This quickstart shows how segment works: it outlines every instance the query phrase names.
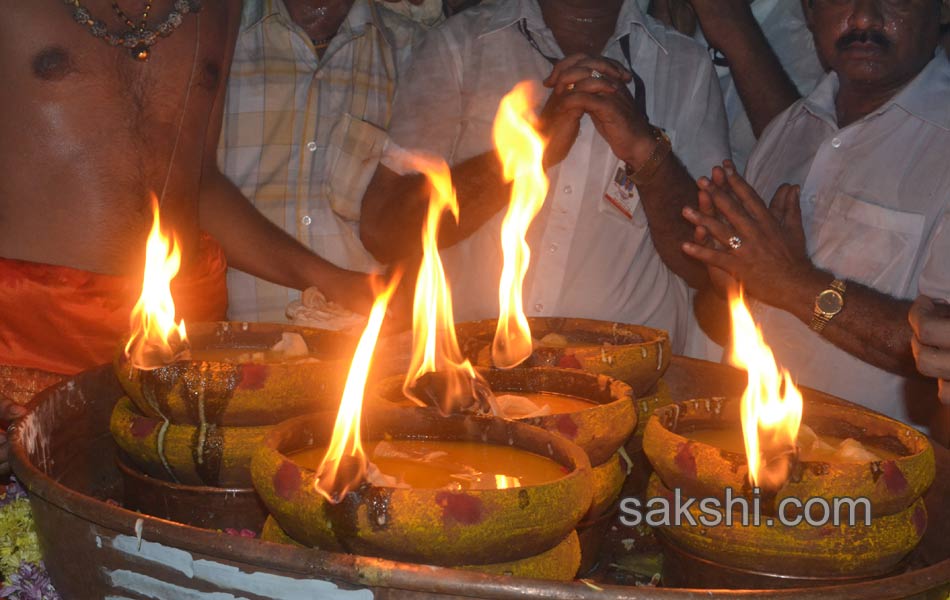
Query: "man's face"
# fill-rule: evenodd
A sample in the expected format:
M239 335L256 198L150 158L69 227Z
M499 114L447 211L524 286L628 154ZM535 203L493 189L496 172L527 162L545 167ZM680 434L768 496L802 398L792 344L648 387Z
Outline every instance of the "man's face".
M803 5L819 56L826 68L836 71L843 83L894 89L910 81L932 59L939 37L940 5L939 0L804 0Z

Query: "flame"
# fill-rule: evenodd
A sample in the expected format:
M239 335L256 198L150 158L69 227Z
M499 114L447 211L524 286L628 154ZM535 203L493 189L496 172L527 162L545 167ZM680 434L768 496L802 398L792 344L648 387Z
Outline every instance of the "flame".
M360 430L362 407L366 383L374 351L389 302L398 284L400 275L396 275L374 301L367 323L358 343L345 385L331 440L327 452L317 470L315 489L332 503L337 503L349 492L361 484L367 471L368 460L361 445Z
M499 317L492 348L493 364L500 368L512 368L526 360L532 353L531 333L523 308L522 290L530 259L530 249L525 238L529 227L542 206L548 191L548 183L543 166L545 143L534 127L536 118L531 106L531 84L523 81L501 100L493 128L494 142L504 168L504 179L513 182L510 202L501 230L501 239L504 261L499 288Z
M772 352L746 306L741 290L730 298L730 308L733 327L733 349L729 362L748 371L748 385L743 395L740 409L744 440L750 478L753 485L766 489L777 489L787 480L802 418L803 399L787 371L778 368Z
M142 369L154 369L170 363L182 357L182 353L187 351L188 343L184 319L175 324L175 307L170 288L170 282L178 273L181 262L181 253L179 245L173 234L167 237L161 231L159 207L153 194L152 199L153 223L146 245L146 258L141 295L131 313L130 322L131 335L124 352L133 366Z
M438 250L438 236L441 220L447 212L458 222L459 208L448 165L442 159L418 155L407 156L408 164L426 176L431 186L427 217L422 230L423 256L418 275L413 304L413 354L403 389L405 395L422 406L427 406L413 386L427 373L438 373L446 378L443 389L438 391L435 402L443 414L449 414L456 409L470 404L474 396L474 391L482 382L469 361L463 358L456 337L451 293Z

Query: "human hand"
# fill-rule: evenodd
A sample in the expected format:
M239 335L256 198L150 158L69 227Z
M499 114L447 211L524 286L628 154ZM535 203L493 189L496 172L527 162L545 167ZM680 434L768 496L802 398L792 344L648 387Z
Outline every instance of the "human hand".
M27 413L27 408L0 394L0 421L8 423L23 416ZM9 462L10 449L7 431L0 431L0 476L6 476L12 471Z
M748 184L737 174L731 161L725 161L723 167L714 167L712 179L702 178L697 182L700 188L700 207L709 202L724 221L708 215L708 203L705 212L689 207L684 209L683 216L698 228L694 239L710 236L721 246L716 249L708 244L690 243L683 244L683 251L688 255L705 263L714 277L713 267L727 273L739 281L752 296L783 309L782 301L793 296L785 291L800 284L805 277L813 271L814 267L807 255L799 201L799 190L797 186L783 185L777 191L769 208Z
M369 315L375 296L372 285L372 275L360 272L341 269L335 269L333 273L326 276L324 281L317 286L328 300L351 311L364 315Z
M950 305L934 302L931 298L922 295L914 303L909 314L909 320L915 336L912 340L912 348L919 372L938 379L939 397L944 404L950 405Z
M547 141L544 159L545 169L559 164L567 155L577 137L581 118L585 111L587 101L597 94L612 94L632 79L632 73L612 59L581 54L574 54L557 63L551 73L542 83L553 90L540 114L540 132ZM601 77L594 77L595 71Z

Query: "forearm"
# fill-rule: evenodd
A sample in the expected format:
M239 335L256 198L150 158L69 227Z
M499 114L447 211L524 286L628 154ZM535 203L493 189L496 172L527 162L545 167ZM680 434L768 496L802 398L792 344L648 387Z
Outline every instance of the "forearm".
M230 266L277 284L296 289L304 289L312 285L323 287L330 283L336 275L343 271L315 254L257 211L233 184L219 172L204 176L199 205L199 219L202 229L214 236L222 246Z
M912 330L907 319L912 302L897 299L852 281L847 281L844 307L824 328L821 335L836 346L862 360L887 371L904 376L919 377L911 348ZM781 286L770 303L792 314L809 326L813 320L815 297L828 287L834 278L832 274L818 269L814 269L798 277L789 279L790 285Z
M361 238L365 246L379 261L392 262L421 253L421 233L428 206L431 188L423 174L400 175L380 164L363 199L360 229ZM494 152L488 152L465 161L452 169L452 178L459 204L459 221L457 225L451 216L446 216L440 226L440 246L450 246L470 236L503 207L507 205L511 186L504 182L500 162Z
M708 32L716 48L728 59L730 71L755 135L759 137L771 120L800 98L797 88L789 77L752 14L747 6L741 17L730 22L727 34L719 36L716 31Z
M682 243L692 239L694 229L692 225L682 218L682 210L687 204L696 206L697 186L685 168L674 154L670 154L652 179L648 183L638 186L640 197L648 222L653 243L658 253L666 265L675 273L684 279L691 287L698 288L705 286L708 281L708 272L704 265L684 254L681 249Z

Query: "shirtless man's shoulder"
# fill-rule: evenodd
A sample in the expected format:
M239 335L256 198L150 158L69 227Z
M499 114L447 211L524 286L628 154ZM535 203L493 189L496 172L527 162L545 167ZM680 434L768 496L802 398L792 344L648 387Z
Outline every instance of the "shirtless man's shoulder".
M0 25L0 78L5 88L0 104L0 257L69 266L103 273L126 274L141 268L140 249L151 220L149 195L162 196L163 220L174 226L188 255L198 235L197 200L203 170L215 167L219 109L240 16L241 0L205 0L199 12L183 15L180 26L151 47L149 61L138 61L127 48L110 46L73 18L75 7L60 0L37 0L10 3ZM116 34L129 29L115 14L110 0L82 0L81 5ZM154 28L173 11L174 0L153 0L147 26ZM136 20L145 8L145 0L126 0L118 5Z

